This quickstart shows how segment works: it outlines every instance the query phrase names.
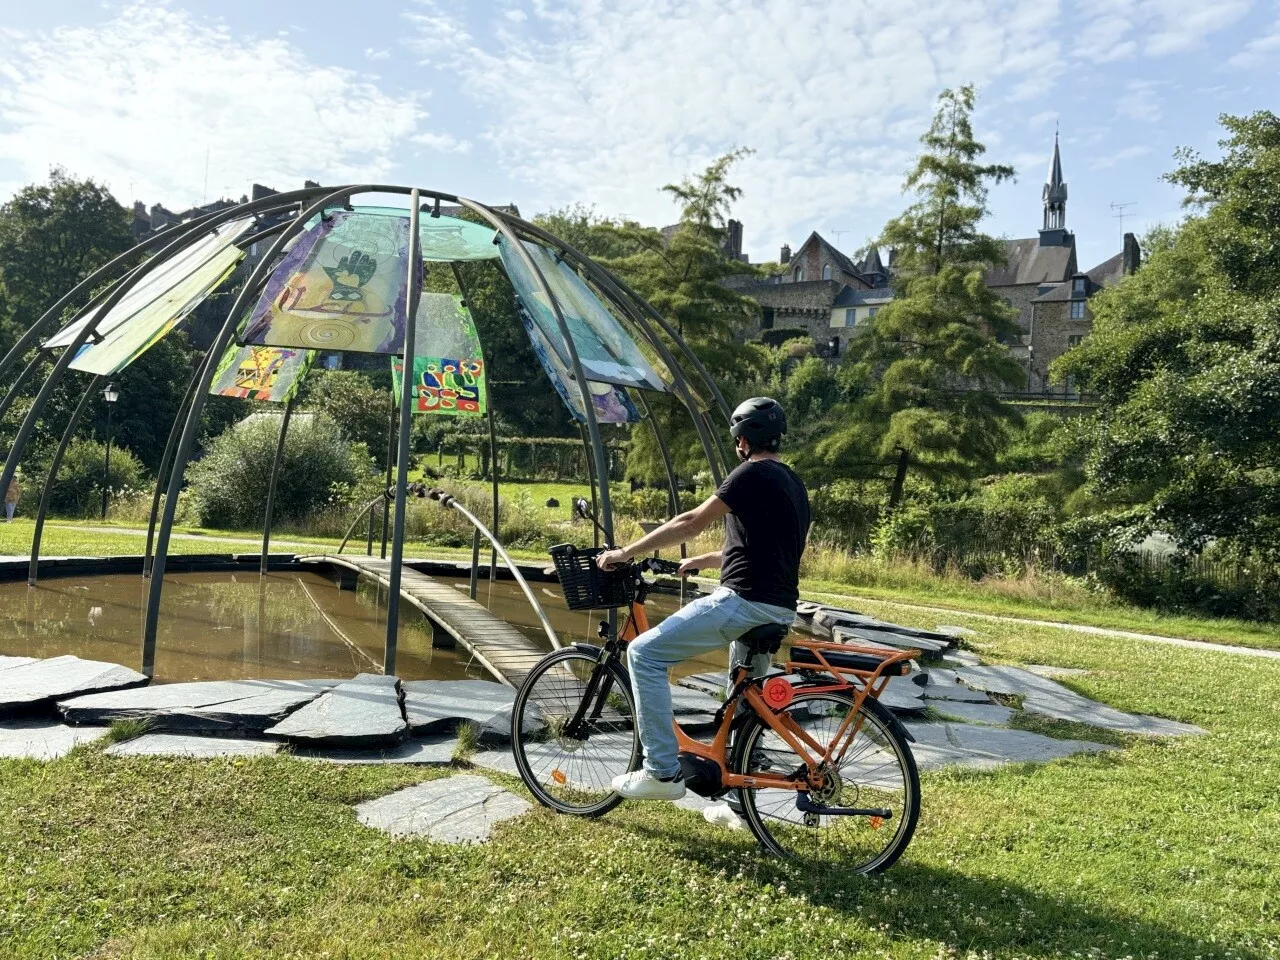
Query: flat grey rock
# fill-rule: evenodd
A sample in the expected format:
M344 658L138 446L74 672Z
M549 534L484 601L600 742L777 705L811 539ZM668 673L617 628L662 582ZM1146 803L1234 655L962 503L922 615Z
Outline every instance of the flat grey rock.
M487 840L495 824L518 816L530 809L530 804L480 776L458 775L411 786L377 799L364 802L356 807L357 818L363 824L397 837L413 836L450 844L477 843Z
M11 668L34 662L37 658L21 656L0 656L0 671Z
M41 720L9 720L0 724L0 758L17 759L53 760L68 754L74 747L100 739L110 731L104 727L72 727L56 722Z
M701 812L717 802L701 796L688 789L684 797L674 802L675 806L697 813L701 814Z
M302 759L344 765L430 765L443 766L451 763L458 746L458 739L453 733L443 733L406 741L381 749L306 749L295 751L294 755Z
M1026 731L959 723L946 722L942 723L908 723L908 729L916 739L911 749L922 770L955 765L983 769L993 769L1006 764L1028 762L1043 762L1079 753L1099 752L1118 748L1086 741L1057 739Z
M940 662L947 667L957 667L978 666L982 665L981 657L973 651L954 648L943 654Z
M0 671L0 716L51 709L58 700L79 694L141 686L149 681L145 675L117 664L83 659L67 655L15 665Z
M930 700L978 703L990 703L990 698L986 693L972 689L961 682L956 671L941 667L931 667L928 675L929 681L923 692L924 697Z
M1012 708L989 703L974 703L954 701L936 701L931 704L934 709L948 718L970 723L976 723L1001 726L1007 725L1017 711Z
M65 719L73 723L110 723L117 720L144 718L150 720L152 733L200 733L261 732L277 724L292 712L335 686L335 680L249 680L159 684L142 688L82 696L61 701L58 705Z
M1053 680L1019 668L1007 666L964 668L956 672L966 684L994 692L1023 696L1023 710L1060 720L1078 722L1126 733L1148 736L1170 736L1203 734L1203 729L1193 725L1148 716L1129 714L1079 694Z
M923 698L926 688L912 681L911 677L891 677L877 699L883 704L898 714L906 714L923 712L927 706Z
M672 684L671 691L673 713L678 716L685 714L713 714L721 707L722 701L704 690Z
M703 673L690 675L675 680L676 685L690 689L697 690L708 694L715 698L722 698L725 694L726 675L722 672L718 673Z
M209 759L207 758L262 756L275 754L280 748L280 744L268 741L221 737L207 737L179 734L152 733L111 745L105 752L113 756L135 756Z
M353 679L339 684L265 731L268 736L279 737L296 743L348 747L365 747L392 743L406 737L409 728L402 709L400 682L397 677L362 673Z
M412 734L452 730L461 722L473 723L481 740L507 740L510 736L511 715L516 690L494 681L474 680L441 681L422 680L403 682L405 716Z
M935 632L953 637L959 638L976 635L977 631L963 626L945 624L940 624L935 627Z
M595 734L591 739L590 752L568 752L554 742L528 744L525 753L530 765L536 771L560 770L567 784L589 790L602 790L613 776L628 771L631 758L632 737L629 732ZM475 766L515 777L519 776L512 750L483 750L472 755L470 762Z

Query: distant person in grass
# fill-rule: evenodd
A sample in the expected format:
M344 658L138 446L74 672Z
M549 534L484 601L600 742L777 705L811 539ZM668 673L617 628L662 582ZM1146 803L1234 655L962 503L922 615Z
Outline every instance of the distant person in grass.
M20 484L18 475L15 473L12 477L5 495L4 505L6 522L12 521L21 492Z

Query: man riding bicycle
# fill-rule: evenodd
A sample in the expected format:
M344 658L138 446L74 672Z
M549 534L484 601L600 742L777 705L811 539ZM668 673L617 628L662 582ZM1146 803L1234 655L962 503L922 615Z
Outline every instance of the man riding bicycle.
M777 455L787 424L782 407L773 399L761 397L745 401L732 413L730 430L741 464L730 473L718 490L698 507L677 516L629 546L600 553L597 563L604 570L656 550L690 541L717 520L725 518L724 550L686 559L679 568L682 575L691 569L722 568L720 587L710 595L694 601L629 643L627 658L636 705L637 725L645 756L642 769L613 778L612 787L629 799L680 799L685 793L673 723L668 668L699 654L731 644L731 663L745 661L746 651L735 641L754 626L791 623L798 598L799 566L810 522L809 500L803 482ZM751 664L756 675L768 669L768 653Z

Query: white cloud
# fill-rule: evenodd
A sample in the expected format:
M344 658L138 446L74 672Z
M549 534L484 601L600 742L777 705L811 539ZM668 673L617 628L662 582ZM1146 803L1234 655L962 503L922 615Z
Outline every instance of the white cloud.
M391 58L391 52L389 48L383 49L377 49L370 47L365 50L364 54L367 59L377 61L383 61Z
M75 174L106 181L124 202L143 198L177 208L203 200L207 152L209 196L242 194L254 180L281 188L299 187L306 177L325 183L384 177L391 169L394 146L414 133L424 113L414 98L393 98L353 71L315 64L287 40L234 37L224 25L160 5L140 4L125 8L103 24L12 37L5 52L9 68L0 78L0 161L16 166L23 180L43 179L51 165L62 165Z
M507 19L516 22L523 22L528 19L527 15L523 10L516 8L505 10L504 15Z
M1151 123L1159 121L1163 116L1161 99L1157 92L1161 84L1151 81L1132 80L1127 85L1125 91L1117 104L1116 117Z
M448 133L438 132L424 132L413 135L410 139L412 142L440 152L465 154L470 152L472 145L469 140L461 140Z
M1199 45L1210 35L1233 25L1248 12L1252 0L1084 0L1080 0L1077 10L1073 12L1072 22L1084 24L1071 47L1081 57L1098 62L1128 59L1138 55L1159 56L1180 52Z
M1230 67L1241 69L1251 69L1259 66L1280 53L1280 18L1272 26L1268 32L1249 41L1240 52L1232 56L1227 62Z
M963 83L1040 84L1044 74L1043 47L1027 39L1061 34L1057 3L987 0L937 4L929 0L904 0L888 5L867 0L811 5L782 0L564 0L556 4L535 0L531 23L472 36L461 17L432 0L422 0L410 16L432 65L445 68L481 103L482 135L514 175L546 193L525 199L532 209L588 198L600 208L656 224L672 222L676 208L657 190L738 144L758 148L732 175L744 191L738 214L748 225L747 247L767 254L802 225L838 218L860 236L878 229L857 211L897 200L902 179L941 87Z
M1135 145L1120 150L1111 154L1097 156L1090 165L1091 169L1097 170L1110 168L1147 155L1151 153L1151 147L1144 145Z

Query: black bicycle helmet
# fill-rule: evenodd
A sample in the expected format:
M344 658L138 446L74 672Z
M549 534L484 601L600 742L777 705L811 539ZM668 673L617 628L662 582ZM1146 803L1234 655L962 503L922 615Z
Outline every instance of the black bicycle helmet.
M755 397L742 402L734 411L731 417L731 435L734 439L745 438L750 446L754 449L762 448L786 434L787 428L785 413L782 407L776 400L766 397Z

